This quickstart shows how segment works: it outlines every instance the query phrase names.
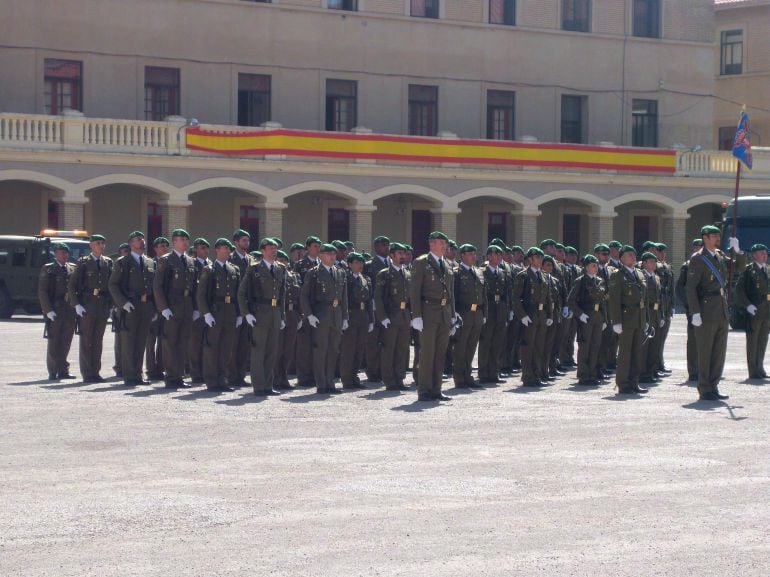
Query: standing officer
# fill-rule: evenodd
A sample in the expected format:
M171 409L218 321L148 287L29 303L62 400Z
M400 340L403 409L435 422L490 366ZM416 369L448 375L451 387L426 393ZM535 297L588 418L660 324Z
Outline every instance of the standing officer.
M285 304L286 280L284 267L276 262L278 246L275 240L268 237L259 242L263 258L260 262L249 267L239 286L238 299L241 314L245 315L246 323L251 331L251 351L250 368L253 391L256 396L276 395L280 393L274 388L276 356L278 356L280 331L285 328Z
M348 312L349 316L348 329L343 332L340 351L340 374L342 381L343 389L359 389L364 388L358 376L358 372L364 359L367 335L374 330L374 320L372 306L374 292L371 280L362 273L365 263L363 256L355 252L351 252L346 257L348 268L347 279Z
M195 255L194 262L196 274L193 292L193 320L188 353L188 359L190 370L191 382L196 384L204 382L202 370L203 340L203 335L205 324L197 304L197 288L201 275L203 269L211 265L211 262L208 257L210 248L209 242L203 238L196 238L193 243Z
M234 246L227 238L218 238L215 243L215 262L210 266L202 269L196 294L197 304L205 324L203 335L203 376L207 389L214 391L234 391L228 385L226 380L229 363L236 336L236 320L239 316L237 298L240 276L239 268L229 261Z
M602 332L606 326L606 312L607 288L602 279L598 278L598 260L594 255L586 254L583 261L584 267L583 274L576 279L568 296L568 305L578 323L577 334L578 352L577 375L579 385L588 386L597 386L601 384L599 376L599 353L602 337Z
M298 331L296 349L296 362L297 386L302 387L314 386L313 375L313 353L311 339L311 327L305 322L308 315L307 311L301 310L305 321ZM300 282L304 283L307 272L320 264L319 256L321 245L320 237L310 235L306 238L305 245L306 253L303 257L295 266L295 272L300 276Z
M608 321L608 326L603 332L600 353L601 378L607 378L617 367L618 336ZM610 263L610 247L603 243L598 243L593 248L594 255L598 260L599 264L598 275L609 289L609 283L611 275L618 269ZM618 260L619 258L619 248L618 250Z
M472 362L476 352L487 313L487 300L483 274L476 266L476 247L470 244L464 244L459 247L459 253L461 261L455 275L454 290L456 312L461 315L462 323L454 336L453 353L454 360L453 371L454 384L456 388L481 388L480 384L473 379L471 372Z
M746 345L748 370L750 379L767 379L768 376L763 366L770 328L770 283L767 270L768 250L764 244L754 244L750 250L753 261L743 272L740 276L735 291L734 306L745 308L749 316L746 321Z
M321 263L306 273L301 293L302 309L311 328L311 337L313 368L313 373L318 393L335 393L342 392L335 389L334 376L342 332L348 329L348 311L347 284L344 271L335 266L336 250L332 244L323 244L320 249Z
M38 296L45 319L45 333L48 339L47 348L47 367L49 380L68 379L77 378L69 373L69 364L67 360L76 323L75 311L68 300L68 284L75 271L75 265L68 261L70 251L68 246L64 243L57 243L53 245L55 261L43 265L40 273L38 285Z
M644 252L641 257L642 272L646 282L645 305L645 327L642 337L642 370L640 376L640 382L650 384L659 382L658 369L660 332L665 322L662 316L662 289L660 280L656 272L658 263L656 255L651 252Z
M146 348L146 352L145 369L149 380L161 380L165 379L164 374L163 349L162 339L163 325L164 319L157 314L158 309L156 306L155 313L150 322L150 327L147 339ZM170 249L170 243L168 239L162 236L156 238L153 242L153 247L155 251L155 256L153 259L156 269L160 258L169 253ZM154 284L154 277L151 282Z
M691 257L686 285L688 306L692 315L692 323L695 328L698 357L698 388L700 400L716 401L728 398L718 392L718 385L723 373L729 328L727 302L725 296L725 288L728 281L728 258L718 249L721 233L717 227L708 224L701 229L703 244L701 251ZM730 246L736 255L742 255L737 238L730 237Z
M381 374L386 390L393 391L409 390L404 384L409 358L409 343L411 332L410 294L411 274L402 264L405 257L405 246L399 243L388 241L390 256L387 267L382 269L377 273L375 289L374 308L376 322L379 326L379 339L378 350L382 352L378 365L381 369ZM369 360L367 356L367 368Z
M564 369L576 367L574 356L574 349L576 336L578 325L578 319L571 313L565 320L566 325L564 339L561 344L559 355L560 364ZM565 261L563 265L569 280L567 290L568 295L577 279L583 272L577 264L578 258L578 251L573 247L569 246L565 246Z
M302 243L294 242L290 247L288 256L290 257L290 263L292 270L293 270L297 263L304 257L305 249L304 245Z
M185 370L185 361L192 331L194 303L194 292L197 274L194 260L186 254L190 243L190 234L185 230L180 228L172 231L172 240L173 250L159 258L155 275L153 289L156 307L162 317L160 336L162 344L166 388L188 388L191 386L183 381Z
M380 344L383 339L380 333L383 329L378 320L375 324L374 331L367 335L366 344L366 370L367 380L371 382L378 382L382 380L381 368L380 364L381 356ZM378 236L373 241L374 256L365 264L364 272L375 284L377 281L377 276L380 271L388 268L389 264L388 256L391 251L391 242L389 238L385 236Z
M545 274L541 269L544 252L536 247L530 247L526 254L530 264L516 276L514 283L512 302L516 316L524 327L520 334L520 346L522 370L522 386L547 386L548 360L543 356L547 328L553 324L553 320L550 316L552 307L551 293Z
M246 386L245 380L250 358L250 348L249 335L252 329L245 324L240 313L236 318L236 335L230 358L228 372L228 380L231 386L236 387ZM239 269L240 280L245 277L247 269L256 262L255 258L249 254L250 234L242 229L237 229L232 236L234 248L229 261Z
M682 265L680 269L680 274L677 280L675 291L676 296L684 307L687 320L687 353L688 381L698 381L698 366L697 351L694 326L692 324L692 318L687 303L686 282L690 259L688 258ZM692 240L691 254L697 253L703 245L702 239L697 238Z
M103 338L112 305L108 288L108 284L113 265L112 260L104 255L105 237L94 233L90 238L91 255L80 257L77 263L74 274L70 277L68 288L69 302L75 306L75 311L79 318L80 336L80 369L84 383L97 383L105 381L100 375Z
M502 255L502 249L496 245L489 245L486 251L487 265L483 271L483 279L486 300L485 315L486 320L481 328L479 341L481 345L479 349L478 372L480 383L501 383L505 382L500 376L500 371L503 358L508 322L512 319L511 302L512 283L507 270L501 267Z
M558 264L552 256L547 254L543 257L542 268L544 278L550 290L551 298L551 308L548 315L544 349L543 353L546 365L546 381L555 381L558 376L567 374L558 370L557 348L557 342L563 318L561 312L566 299L564 293L562 280L553 274ZM549 326L548 320L553 321Z
M443 232L435 231L429 235L429 253L421 256L413 261L411 291L412 327L419 332L420 349L418 362L419 370L417 377L419 401L442 400L452 399L441 392L442 380L445 357L453 322L459 317L454 310L454 274L451 266L444 257L449 239Z
M507 364L510 368L510 374L521 371L520 350L520 336L523 328L518 319L514 318L509 324L506 347L509 355L509 360ZM507 264L510 270L512 283L514 283L517 275L525 268L524 263L525 257L523 249L519 245L514 245L511 249L511 262ZM515 313L512 302L512 309Z
M647 389L639 387L638 382L642 367L642 340L646 322L645 300L646 284L643 274L636 267L636 250L632 247L626 244L620 251L621 269L615 271L610 278L609 289L609 316L613 332L619 336L616 379L618 394L646 393Z
M664 350L674 312L675 302L675 282L672 266L666 262L668 248L666 244L657 242L654 253L658 260L656 269L656 273L660 280L661 296L661 303L660 318L663 322L660 326L657 340L656 360L658 375L663 376L671 375L672 371L666 367L663 357Z
M108 284L108 288L113 301L120 311L119 323L121 344L123 377L125 386L135 386L139 384L149 384L148 380L142 379L142 362L149 332L151 319L156 313L153 301L153 278L155 270L155 262L145 255L145 238L143 232L135 231L129 235L130 254L115 261Z
M122 378L122 356L120 344L121 340L118 334L118 327L120 316L120 310L113 304L111 311L112 331L115 335L114 342L114 351L115 363L113 367L116 377ZM123 256L127 256L131 251L128 243L121 243L118 248L118 254L112 259L115 260Z
M301 287L299 277L289 266L290 262L288 255L279 249L276 260L285 267L285 328L279 333L279 349L276 359L273 388L280 390L288 390L292 389L288 379L289 371L295 368L296 345L297 333L302 323L300 300Z

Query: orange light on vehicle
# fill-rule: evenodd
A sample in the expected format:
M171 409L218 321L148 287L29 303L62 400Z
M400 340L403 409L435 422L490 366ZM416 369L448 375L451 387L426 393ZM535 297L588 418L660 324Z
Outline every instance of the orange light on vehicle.
M47 229L49 228L40 230L40 236L49 237L53 236L56 237L85 237L89 236L88 232L84 230L67 230Z

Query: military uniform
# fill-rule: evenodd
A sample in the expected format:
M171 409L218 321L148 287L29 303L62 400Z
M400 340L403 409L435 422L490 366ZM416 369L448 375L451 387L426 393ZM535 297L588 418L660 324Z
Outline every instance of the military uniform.
M377 321L373 331L366 336L366 346L365 359L367 380L371 382L378 382L382 380L380 344L383 340L381 333L383 328ZM386 256L385 260L378 255L374 255L371 260L367 261L364 268L364 273L376 284L379 272L389 267L389 260Z
M635 268L631 270L625 267L614 272L610 278L609 289L609 313L610 325L622 324L622 332L619 336L618 343L617 371L615 380L619 393L641 392L643 389L638 388L639 377L642 371L642 342L646 321L646 283L642 272Z
M313 367L313 352L311 340L311 328L307 322L304 322L302 327L298 331L296 345L296 366L297 382L299 386L312 386L314 382ZM299 277L303 285L307 273L313 268L319 265L319 261L306 255L295 265L295 272ZM302 312L303 316L307 317L308 313L303 308Z
M561 367L560 353L562 349L562 344L566 338L569 326L567 322L569 320L563 316L564 309L567 305L567 299L569 291L569 273L564 265L554 260L553 270L550 275L552 279L551 285L554 292L553 299L553 325L547 330L546 345L549 349L549 374L553 376Z
M514 317L508 324L505 349L507 356L504 360L502 369L504 371L513 372L521 369L520 352L520 337L523 327L518 318ZM512 263L506 263L512 284L513 285L517 276L525 267ZM514 310L513 303L511 303L512 310Z
M245 378L249 366L250 354L251 354L250 339L251 328L244 321L240 326L236 328L236 335L230 358L228 372L228 379L231 385L236 386L241 386L245 384ZM244 278L249 267L256 263L256 259L251 255L246 252L243 256L234 250L231 255L230 262L239 269L240 280Z
M162 333L162 319L158 313L151 318L145 346L145 369L148 379L155 380L161 380L165 378L164 371ZM152 258L154 264L154 268L157 269L158 257ZM150 282L154 284L154 275ZM155 308L156 314L159 309Z
M501 382L500 373L503 357L511 303L512 281L506 269L486 267L483 270L486 301L486 321L481 328L479 343L478 374L480 382L494 383Z
M68 301L68 285L70 278L75 272L75 264L67 262L62 265L57 260L46 264L42 267L38 283L38 295L43 314L47 315L53 311L57 317L52 321L46 319L46 329L48 341L46 363L50 379L69 377L69 364L67 360L76 324L76 317L74 309Z
M107 257L95 258L93 254L79 258L74 273L70 278L68 287L69 301L73 306L80 305L85 308L85 313L79 320L80 335L79 352L80 368L83 379L88 382L102 380L100 375L103 339L112 304L108 288L108 284L113 266L112 260Z
M689 266L689 259L682 264L676 284L675 292L678 299L682 304L685 310L685 314L687 321L687 337L686 350L688 374L688 380L693 381L697 380L698 368L697 350L695 332L695 328L692 324L692 319L687 302L687 296L686 285Z
M409 359L409 343L411 331L411 305L410 301L411 279L411 272L402 267L397 269L392 264L379 271L376 278L375 293L375 315L376 323L379 327L379 342L381 377L387 390L402 390ZM386 329L381 323L386 318L390 321ZM369 357L367 357L367 368L369 365Z
M675 282L672 267L667 263L659 262L656 269L656 273L658 277L661 291L660 306L660 320L664 321L662 326L657 327L655 360L658 371L662 371L666 370L663 355L674 312L675 304Z
M746 312L746 342L747 362L749 378L768 378L764 368L764 359L770 328L770 284L767 267L752 262L741 274L735 289L733 305L745 309L752 304L756 309L753 314Z
M657 382L656 374L660 367L659 363L661 332L660 321L662 317L662 289L659 277L656 273L643 272L646 284L645 303L645 328L648 334L643 334L642 341L642 370L640 374L640 382L648 383Z
M602 344L600 350L599 362L603 374L607 371L615 370L617 366L618 340L618 336L613 330L610 323L602 333ZM609 291L610 278L618 269L608 264L605 267L599 266L598 277L600 277Z
M363 364L366 347L366 339L369 333L369 326L374 324L372 305L374 291L371 280L362 273L356 276L348 270L346 274L349 322L347 330L343 332L340 350L340 374L344 388L361 388L361 383L357 373Z
M514 280L514 285L512 302L517 319L521 322L526 316L532 321L521 329L520 344L522 371L522 383L526 386L535 386L543 384L547 380L548 366L548 360L544 356L547 323L553 307L550 288L544 272L527 267L518 274Z
M558 352L558 356L560 363L563 368L575 366L574 348L578 326L578 320L573 314L568 318L563 319L564 327L564 335ZM565 306L568 306L568 297L577 279L583 273L579 266L567 263L562 265L565 272L565 287L566 291L565 300Z
M209 259L203 260L196 258L194 259L195 271L195 282L193 292L193 302L194 310L193 314L196 318L192 323L188 353L189 371L192 382L196 383L200 382L204 382L202 368L203 342L203 333L205 328L205 324L197 303L197 289L203 269L211 266L211 262Z
M453 370L454 385L459 388L469 387L475 385L471 372L472 368L472 362L479 344L483 324L487 314L487 299L483 273L475 267L467 267L462 263L456 271L454 284L455 306L456 312L462 317L462 324L454 335L453 352L454 359Z
M599 363L599 353L601 345L603 328L606 323L606 302L608 298L607 287L602 279L584 274L576 279L568 296L568 304L578 325L577 330L578 355L577 362L577 377L580 384L587 384L598 385L601 379ZM583 318L584 313L588 318Z
M126 384L134 385L142 381L142 362L148 337L151 319L156 312L153 299L153 281L155 270L154 260L141 254L138 261L134 253L120 258L115 262L109 281L108 286L112 299L119 311L119 328L121 344L123 378ZM123 307L130 302L135 309L128 313Z
M303 319L301 312L300 297L301 287L299 276L287 267L285 271L285 284L286 288L285 297L285 329L280 331L279 342L279 350L276 360L276 365L274 377L274 387L280 389L291 389L288 377L291 372L296 370L296 349L298 326Z

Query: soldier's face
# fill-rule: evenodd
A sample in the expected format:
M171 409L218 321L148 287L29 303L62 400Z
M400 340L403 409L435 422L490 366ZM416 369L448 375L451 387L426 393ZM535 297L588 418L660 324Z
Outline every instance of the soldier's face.
M503 254L503 259L506 263L510 263L513 262L513 254L507 252Z
M97 257L101 257L104 252L106 244L105 241L98 240L90 242L90 248L92 253Z
M220 246L215 249L216 259L222 262L228 261L231 255L230 248L227 246Z
M578 258L576 254L570 253L565 255L565 259L567 263L572 264L576 264Z
M759 250L751 254L755 262L762 265L766 264L768 260L768 252L763 250Z
M190 242L189 238L183 236L176 236L178 237L173 237L172 242L175 251L179 253L186 253L189 248Z
M364 263L356 259L357 260L353 260L349 263L349 267L352 273L356 274L360 274L363 269Z
M250 245L250 238L245 236L244 236L235 241L236 246L241 253L247 253Z
M207 259L209 255L210 250L208 246L202 245L198 245L196 248L196 257L200 258L201 259Z
M549 261L544 261L542 264L542 270L548 274L552 273L553 269L553 264Z
M374 247L375 252L378 256L383 257L387 257L389 252L390 247L390 243L377 243Z
M281 257L278 257L276 261L286 266L289 264L289 260Z
M636 260L636 254L632 252L625 252L620 258L622 264L627 267L631 268L635 266Z
M530 266L536 268L541 268L543 263L542 261L542 257L539 255L534 254L528 257L529 263Z
M169 245L164 243L162 243L155 246L155 251L157 256L162 256L168 253L169 251Z
M273 263L277 257L278 247L273 245L267 245L262 248L262 254L263 258Z
M55 258L58 262L63 264L67 262L69 258L69 252L65 250L55 250L54 252Z
M562 249L557 249L557 251L556 258L560 261L564 261L565 257L565 251Z
M121 256L125 256L129 254L130 253L130 249L125 248L119 250L119 255Z
M144 237L135 237L129 241L130 249L133 252L139 253L143 253L146 245Z
M721 239L721 234L715 233L710 234L702 236L703 242L705 247L712 252L718 247Z
M390 257L394 264L399 266L404 263L405 259L406 252L402 250L395 250L390 253Z
M586 272L591 276L595 276L597 275L599 266L598 263L590 262L592 263L588 263L585 267Z
M293 251L291 251L290 255L293 261L297 262L303 258L303 255L304 251L302 250L296 249Z
M307 253L309 257L314 258L314 259L319 257L320 248L320 244L316 243L311 243L307 248Z
M487 259L489 263L492 267L498 267L502 259L500 254L495 252L491 252L487 254Z
M336 252L325 252L320 254L320 259L323 265L329 267L335 264L336 256Z
M476 261L476 252L463 252L460 256L462 263L469 267L475 265Z
M602 265L606 264L609 260L610 254L609 252L598 252L594 254Z
M521 264L524 262L525 258L524 254L520 252L516 251L518 252L513 253L512 258L513 262L517 264Z
M651 259L646 259L643 264L644 268L647 272L654 273L656 269L656 265L657 263L655 260Z
M445 255L447 248L448 244L446 240L440 239L430 239L429 242L430 251L436 255Z
M609 256L611 256L614 260L618 260L619 258L619 249L617 248L612 248L611 246Z
M457 253L457 249L454 248L450 246L447 249L446 255L448 259L453 260L455 260Z

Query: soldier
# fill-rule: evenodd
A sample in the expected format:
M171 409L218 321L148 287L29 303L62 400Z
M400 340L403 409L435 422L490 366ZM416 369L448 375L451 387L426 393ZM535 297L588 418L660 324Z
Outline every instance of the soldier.
M454 280L455 309L462 319L462 323L453 338L453 355L454 359L453 372L454 383L456 388L481 388L481 384L473 378L471 372L473 359L476 353L487 312L487 300L484 277L482 272L476 268L476 247L470 244L464 244L459 247L460 262Z
M162 343L165 372L165 388L188 388L192 386L183 381L185 370L185 360L192 332L194 304L194 292L197 275L194 260L186 254L190 241L190 235L186 230L179 228L172 231L172 240L173 250L158 259L153 288L156 307L160 312L161 317L159 334Z
M305 322L298 331L296 347L296 360L297 386L302 387L314 386L313 355L311 340L311 326ZM305 276L309 270L320 264L319 254L321 246L321 239L315 236L308 236L305 242L306 254L295 266L295 272L300 276L300 282L304 283ZM306 320L308 313L303 309L302 314Z
M555 290L553 304L555 308L552 317L554 321L553 328L546 331L547 335L547 345L551 347L548 362L550 380L557 376L564 376L566 372L561 365L558 355L561 343L565 337L566 325L563 320L570 318L571 313L566 305L569 287L566 271L562 264L564 253L564 246L550 238L540 242L540 247L546 255L551 257L550 261L552 269L548 274L553 277L555 282L550 284ZM553 344L548 340L550 334ZM549 261L544 260L544 264Z
M374 290L371 280L362 273L365 262L363 257L360 253L351 252L346 257L348 269L347 279L348 313L349 317L348 328L343 332L340 350L340 373L342 381L343 389L358 389L365 388L358 377L358 373L364 358L367 335L374 331L374 318L372 308Z
M489 383L493 384L506 382L499 376L504 353L505 341L508 324L513 318L511 303L512 281L508 270L501 267L503 250L497 245L489 245L486 251L487 265L483 271L483 281L486 301L485 314L486 320L481 328L478 367L479 382L482 384Z
M658 276L656 272L658 263L657 257L651 252L644 252L641 257L642 270L646 285L645 300L645 324L642 339L642 351L641 356L642 368L639 378L639 383L652 384L659 382L658 369L660 331L666 321L662 318L662 287Z
M145 246L145 238L143 232L135 231L129 235L130 254L120 258L115 262L108 284L112 300L120 310L119 327L121 343L123 377L125 386L135 386L139 384L149 384L148 380L142 379L142 362L150 328L150 322L156 312L153 300L153 280L155 269L155 262L144 254Z
M120 315L120 310L113 304L111 311L112 332L115 334L114 343L114 350L115 362L113 369L117 377L122 377L122 356L120 344L121 340L117 332ZM117 256L113 260L113 261L123 256L127 256L131 251L128 243L121 243L118 248Z
M614 333L619 335L616 380L618 394L627 394L646 393L647 389L639 387L639 376L642 370L642 340L646 322L645 317L645 306L646 284L643 274L636 267L636 250L632 247L626 244L620 251L621 268L611 274L609 286L609 318Z
M609 250L608 259L608 263L612 268L616 269L620 269L622 265L620 261L620 250L623 246L622 243L616 240L612 240L606 245Z
M157 306L155 312L151 320L149 332L147 337L146 350L145 369L149 380L164 380L164 370L162 336L162 319L157 313ZM157 270L158 259L170 252L170 243L168 239L162 236L156 238L153 242L155 253L153 260ZM154 277L150 282L154 282Z
M584 266L583 274L576 279L568 296L568 305L578 323L577 336L578 350L577 376L579 385L588 386L597 386L601 384L599 376L599 353L602 337L602 332L606 327L606 313L607 287L598 276L598 260L594 255L586 254L583 261Z
M226 379L231 355L237 332L236 322L239 315L237 298L240 275L239 268L229 261L234 246L227 238L218 238L215 243L215 262L210 266L202 269L196 294L198 309L203 317L205 325L203 336L203 377L207 388L212 391L233 391Z
M600 378L604 379L608 378L614 372L617 367L617 360L618 336L608 321L608 326L603 332L600 353L600 361L601 373ZM603 281L609 292L609 281L611 276L617 269L609 263L611 250L607 244L599 243L593 247L594 256L598 259L599 264L598 275Z
M268 237L259 242L262 258L261 262L250 266L240 283L238 291L238 301L241 314L245 315L246 323L251 331L251 356L250 363L251 379L254 395L263 396L281 394L274 388L275 380L275 364L279 349L279 332L285 328L285 304L286 278L284 266L276 262L278 246L275 240Z
M105 381L100 375L103 338L112 305L108 288L108 284L113 265L112 260L104 255L105 237L94 233L90 238L91 255L80 257L76 265L75 272L70 278L68 288L69 302L75 306L75 311L79 318L80 350L80 369L84 383L97 383Z
M76 323L75 311L68 300L68 285L70 278L75 272L75 265L68 261L70 251L68 246L64 243L52 244L55 260L43 266L40 273L38 285L38 296L45 319L45 336L48 340L47 347L48 380L71 379L77 378L69 372L69 364L67 360Z
M546 371L546 380L552 382L559 376L563 376L567 373L560 371L557 357L558 339L561 334L562 314L563 305L567 302L562 280L552 273L558 264L551 255L546 254L543 258L542 271L551 293L551 309L548 316L553 322L546 330L545 343L543 352L547 366Z
M763 365L770 328L770 283L767 270L768 250L764 244L754 244L750 250L753 261L740 275L735 291L733 306L744 308L749 315L746 321L746 346L748 371L750 379L768 379Z
M411 331L411 307L410 303L411 273L403 267L402 263L405 257L405 246L399 243L388 241L390 257L387 261L387 267L382 269L377 273L375 289L375 303L374 310L376 322L381 328L377 331L380 339L378 349L382 352L378 364L381 368L382 377L386 390L393 391L409 390L404 384L409 358L409 343Z
M520 349L520 335L523 328L518 319L514 318L509 324L507 337L506 350L509 354L509 358L510 374L521 372ZM512 283L516 277L525 267L524 265L525 257L523 249L517 245L511 246L511 261L508 265L510 272Z
M335 240L330 243L336 248L336 257L335 265L344 270L348 270L348 264L346 259L347 255L347 248L344 242L339 240Z
M191 382L197 384L204 382L202 367L203 345L203 335L205 324L197 304L197 288L201 275L203 269L211 266L211 262L208 257L210 248L209 242L203 238L196 238L193 243L193 247L195 255L194 264L196 273L193 294L193 320L188 353L188 359L190 370Z
M231 386L236 387L245 386L245 378L248 368L251 350L249 336L252 329L242 322L242 317L240 313L236 319L236 335L229 362L228 379ZM240 280L245 277L247 269L255 263L255 258L248 252L250 244L250 234L242 229L237 229L232 236L234 248L229 261L238 268Z
M456 272L459 265L456 259L459 247L456 241L451 238L448 242L445 256L447 261L453 272ZM444 376L452 376L453 370L452 340L456 334L456 330L450 339L450 343L446 350L443 372Z
M688 381L698 382L698 367L697 350L694 327L691 322L692 318L687 303L686 283L690 259L688 258L682 265L680 269L680 274L677 280L675 292L677 297L684 307L687 320L687 343L686 347L687 351ZM697 253L703 245L702 239L697 238L692 240L691 254Z
M383 340L380 332L384 329L378 320L375 324L374 331L368 334L366 340L366 370L367 380L371 382L378 382L382 380L380 360L381 360L380 342ZM376 285L378 273L382 270L387 269L390 263L388 256L390 252L390 246L391 242L389 238L385 236L378 236L373 240L374 254L371 259L365 264L364 272Z
M577 327L578 319L571 313L565 321L566 324L564 338L561 344L561 348L558 355L563 369L565 370L576 366L574 358L574 348L578 325ZM567 293L569 294L577 279L583 272L577 264L578 256L578 252L574 247L566 246L565 251L564 267L568 281Z
M301 287L299 277L289 266L289 256L279 249L276 260L285 267L285 284L286 288L285 299L285 328L279 333L279 349L276 359L273 388L280 390L289 390L293 388L289 382L289 371L294 368L297 333L303 321L301 313L300 300Z
M514 280L512 302L516 316L524 327L521 332L520 341L523 386L547 386L548 360L543 355L547 328L554 324L551 315L552 303L551 294L547 280L541 269L544 252L536 247L530 247L526 254L530 264L518 274Z
M656 269L656 273L660 280L661 294L661 301L660 320L664 321L660 324L657 339L656 361L658 376L665 377L673 372L666 367L663 357L664 350L670 327L675 311L675 283L673 271L671 265L666 262L668 248L666 244L657 242L654 253L658 260Z

